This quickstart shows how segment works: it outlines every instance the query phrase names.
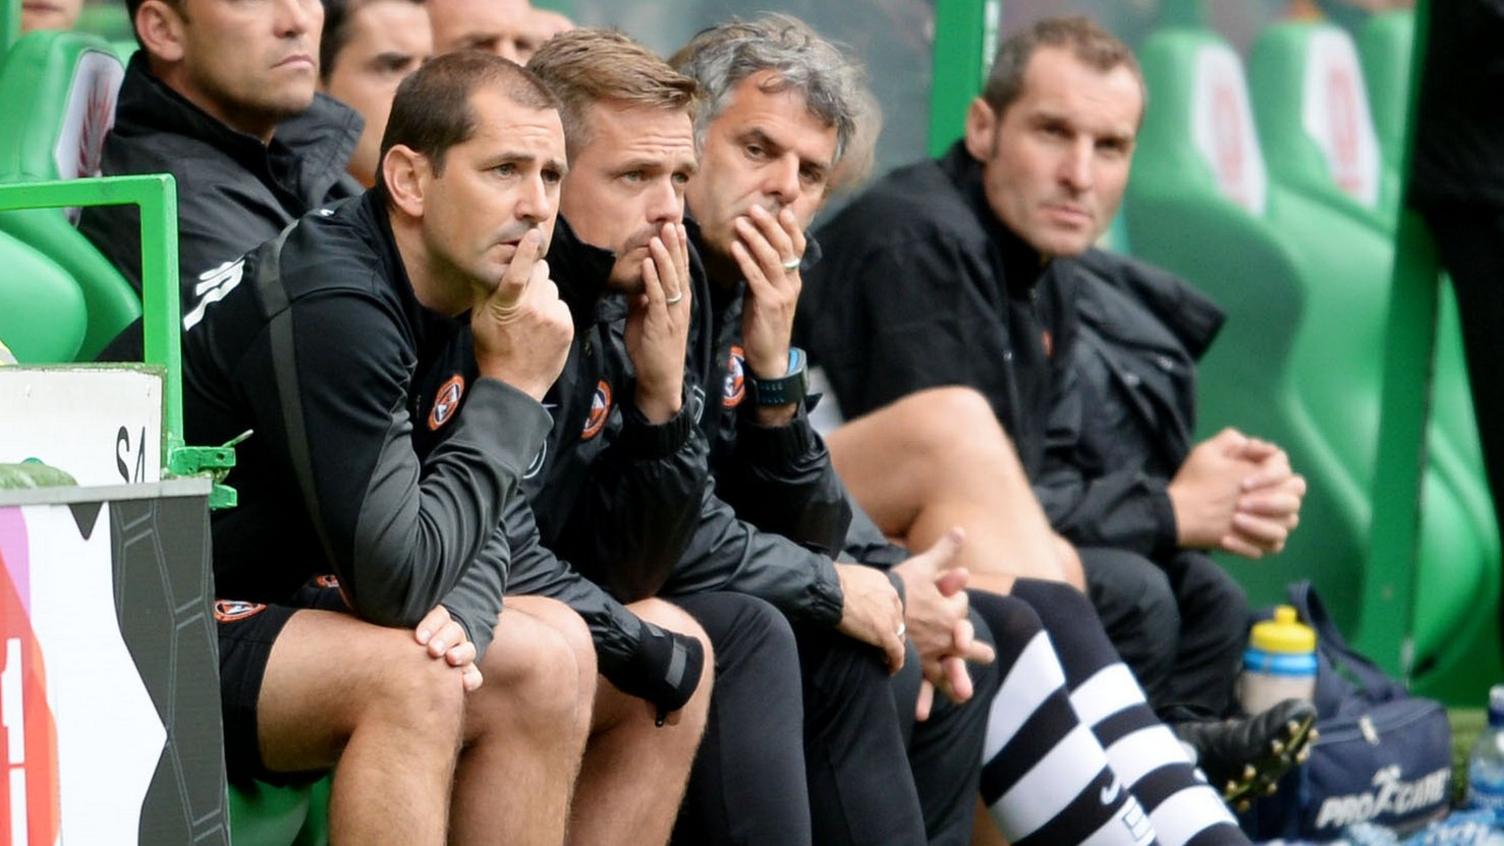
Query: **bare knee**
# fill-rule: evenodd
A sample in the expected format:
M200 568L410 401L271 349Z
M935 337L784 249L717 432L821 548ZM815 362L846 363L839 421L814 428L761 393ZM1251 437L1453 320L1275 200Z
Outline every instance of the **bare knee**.
M921 459L932 472L953 471L976 465L979 460L1011 459L1013 464L1017 464L1011 442L997 420L991 405L982 394L971 388L950 386L916 392L875 413L874 421L881 420L887 430L900 433L907 457Z
M503 613L495 638L479 666L485 681L469 702L473 723L493 724L500 718L510 725L524 724L538 730L576 726L581 702L589 700L580 687L593 682L593 674L585 677L579 670L576 646L570 641L580 633L570 631L575 622L582 631L584 623L571 613L546 622L527 613ZM588 632L581 637L588 642Z
M505 599L506 608L519 610L545 623L561 636L570 648L580 675L584 679L593 679L597 671L597 659L595 645L589 629L582 617L560 601L540 596L510 596Z
M1058 534L1052 533L1051 536L1054 543L1056 554L1056 561L1064 581L1078 590L1084 591L1086 586L1084 570L1080 556L1073 544Z
M385 642L374 660L366 662L371 671L358 686L358 692L348 700L357 708L352 732L364 724L379 724L384 729L413 730L452 742L457 741L463 717L465 695L460 671L441 660L432 658L415 642L408 631L383 630Z

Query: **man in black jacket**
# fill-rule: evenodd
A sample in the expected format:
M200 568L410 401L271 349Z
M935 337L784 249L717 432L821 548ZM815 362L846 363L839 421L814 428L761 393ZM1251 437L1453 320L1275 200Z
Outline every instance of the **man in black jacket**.
M1069 540L1086 547L1107 547L1134 553L1117 559L1118 570L1092 572L1094 584L1117 577L1128 582L1162 577L1175 602L1156 614L1158 648L1164 657L1168 701L1201 714L1221 716L1236 710L1232 694L1246 638L1247 601L1240 586L1202 551L1178 544L1176 510L1156 507L1156 502L1173 496L1171 488L1183 468L1189 473L1219 459L1204 453L1240 437L1230 431L1210 440L1194 462L1194 366L1223 323L1222 311L1184 281L1130 259L1093 249L1072 260L1054 262L1048 273L1070 275L1074 281L1077 333L1049 419L1046 448L1035 489L1050 521ZM1124 589L1099 588L1104 618L1133 612L1114 600ZM1255 558L1261 550L1244 551Z
M589 707L594 685L581 682L570 645L552 627L518 613L499 618L507 558L498 520L551 422L537 402L562 367L572 330L542 255L552 229L565 156L556 102L537 80L507 62L475 54L432 63L398 90L379 187L324 214L312 213L230 267L224 293L186 333L184 348L187 433L208 443L248 434L229 482L240 490L240 507L214 515L213 532L227 769L234 779L290 780L337 765L330 811L332 836L341 841L423 843L493 841L498 831L519 842L560 842L574 769L584 740L577 714ZM479 375L421 412L412 377L465 326L468 311ZM501 554L480 555L500 542Z
M1131 53L1121 43L1082 18L1043 21L1001 46L983 97L971 104L965 138L940 159L897 170L840 214L822 231L830 257L814 270L801 310L813 356L823 364L846 413L862 415L920 389L958 384L980 390L1006 428L1031 479L1039 481L1045 464L1049 419L1077 343L1077 279L1045 272L1055 259L1080 254L1110 221L1125 186L1143 103L1142 85ZM1254 555L1278 551L1296 520L1305 482L1290 472L1284 453L1231 430L1194 450L1169 484L1149 485L1133 506L1150 527L1174 526L1170 547L1222 548ZM1103 621L1159 706L1173 705L1176 651L1163 649L1180 635L1173 594L1159 569L1133 552L1117 549L1081 549L1094 600L1114 618Z
M543 545L568 557L589 577L622 600L659 593L696 615L716 649L717 679L711 719L676 837L687 842L811 842L812 806L806 781L799 661L789 624L762 598L807 604L823 613L869 613L873 600L865 595L846 600L836 589L809 595L804 572L787 579L777 567L790 560L806 570L807 553L780 539L763 543L713 493L708 483L704 433L694 425L705 398L685 366L692 307L701 299L703 277L682 222L684 185L697 166L688 97L696 85L620 33L584 29L556 37L529 63L562 99L572 164L560 205L578 242L559 258L568 261L566 293L585 340L565 373L573 383L557 395L564 430L527 484ZM831 682L843 692L826 715L809 719L818 734L835 722L856 735L872 702L893 711L882 663L852 651L852 660L863 662L850 683ZM613 518L624 510L642 510L656 521L655 531ZM886 826L884 836L921 836L916 807L909 827ZM848 744L820 735L845 755L864 746L859 735ZM883 807L872 807L871 827L896 818ZM878 576L889 604L876 607L892 610L892 587ZM817 804L816 820L831 819L834 809ZM672 541L679 544L667 560L660 557ZM599 362L576 372L574 361Z
M852 510L821 439L811 426L803 391L804 363L790 342L800 260L816 258L803 232L826 195L827 181L848 149L867 96L855 62L796 19L772 15L712 28L698 36L672 59L705 85L708 102L697 123L701 171L690 179L686 197L701 226L691 231L707 268L698 298L690 368L704 395L700 426L709 441L715 495L738 543L726 544L724 533L704 532L691 543L690 559L751 560L739 588L767 597L793 620L803 662L807 743L817 842L879 842L886 830L939 843L966 842L986 707L918 706L928 721L913 744L913 775L907 753L922 677L947 678L935 671L943 656L911 648L901 597L896 617L857 611L890 592L881 569L843 559ZM909 609L928 608L923 627L944 629L958 699L971 695L965 659L991 661L991 649L972 642L962 578L946 587L950 599L925 606L916 596ZM844 603L839 619L827 616L805 598L833 575ZM955 553L954 538L910 566L926 573L933 593L935 573ZM885 650L894 669L911 653L903 675L885 684L874 647ZM982 667L980 685L996 684L993 671ZM918 807L899 801L912 790Z
M112 129L105 141L101 163L103 175L170 173L176 178L178 194L179 260L183 326L186 331L203 318L204 307L226 294L231 278L228 269L243 253L271 238L299 216L348 194L340 179L362 128L358 114L315 91L323 10L318 0L242 5L200 0L127 0L140 48L128 64ZM130 205L86 208L79 229L140 289L140 235L137 209ZM142 348L139 322L126 330L100 357L105 360L140 360Z
M324 0L324 24L320 46L320 90L360 113L364 127L346 168L351 179L363 189L373 185L379 161L380 145L397 85L433 55L433 41L427 10L419 0Z

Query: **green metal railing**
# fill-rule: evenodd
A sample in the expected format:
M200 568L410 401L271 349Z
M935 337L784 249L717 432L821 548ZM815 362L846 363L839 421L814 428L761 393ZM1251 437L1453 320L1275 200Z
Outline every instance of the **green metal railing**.
M140 217L143 302L144 363L163 378L163 453L166 472L180 476L208 473L215 476L216 484L211 497L211 508L230 507L236 503L234 490L217 483L234 463L233 444L207 448L185 446L183 434L177 210L175 180L168 174L154 174L55 181L0 184L0 211L121 205L137 205Z
M937 0L936 4L930 118L928 141L929 154L940 156L963 132L967 110L971 102L980 92L996 46L1002 0Z
M1424 223L1414 209L1402 208L1397 236L1390 309L1386 326L1378 451L1372 495L1373 504L1369 555L1357 644L1390 672L1408 673L1411 668L1419 548L1426 434L1436 342L1440 274L1434 246ZM1416 112L1429 28L1428 0L1418 0L1414 11L1415 23L1401 172L1408 183L1414 144Z

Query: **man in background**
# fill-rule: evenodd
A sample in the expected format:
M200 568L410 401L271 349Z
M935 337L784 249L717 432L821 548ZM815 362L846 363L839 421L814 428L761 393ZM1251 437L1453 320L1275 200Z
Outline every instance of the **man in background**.
M324 0L325 19L320 48L320 90L357 111L364 120L364 127L347 167L350 176L362 189L372 186L378 166L380 146L398 84L433 55L433 41L429 17L421 0Z

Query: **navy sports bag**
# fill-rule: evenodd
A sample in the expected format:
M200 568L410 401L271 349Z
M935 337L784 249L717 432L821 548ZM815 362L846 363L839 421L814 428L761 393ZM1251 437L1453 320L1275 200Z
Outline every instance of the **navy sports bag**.
M1259 800L1239 821L1255 840L1274 839L1330 840L1338 837L1346 826L1369 821L1404 831L1419 827L1445 813L1450 801L1451 755L1450 729L1443 707L1434 700L1413 696L1364 656L1349 647L1307 580L1288 587L1289 602L1316 632L1318 669L1315 698L1319 735L1307 764L1294 770L1281 781L1276 795Z

